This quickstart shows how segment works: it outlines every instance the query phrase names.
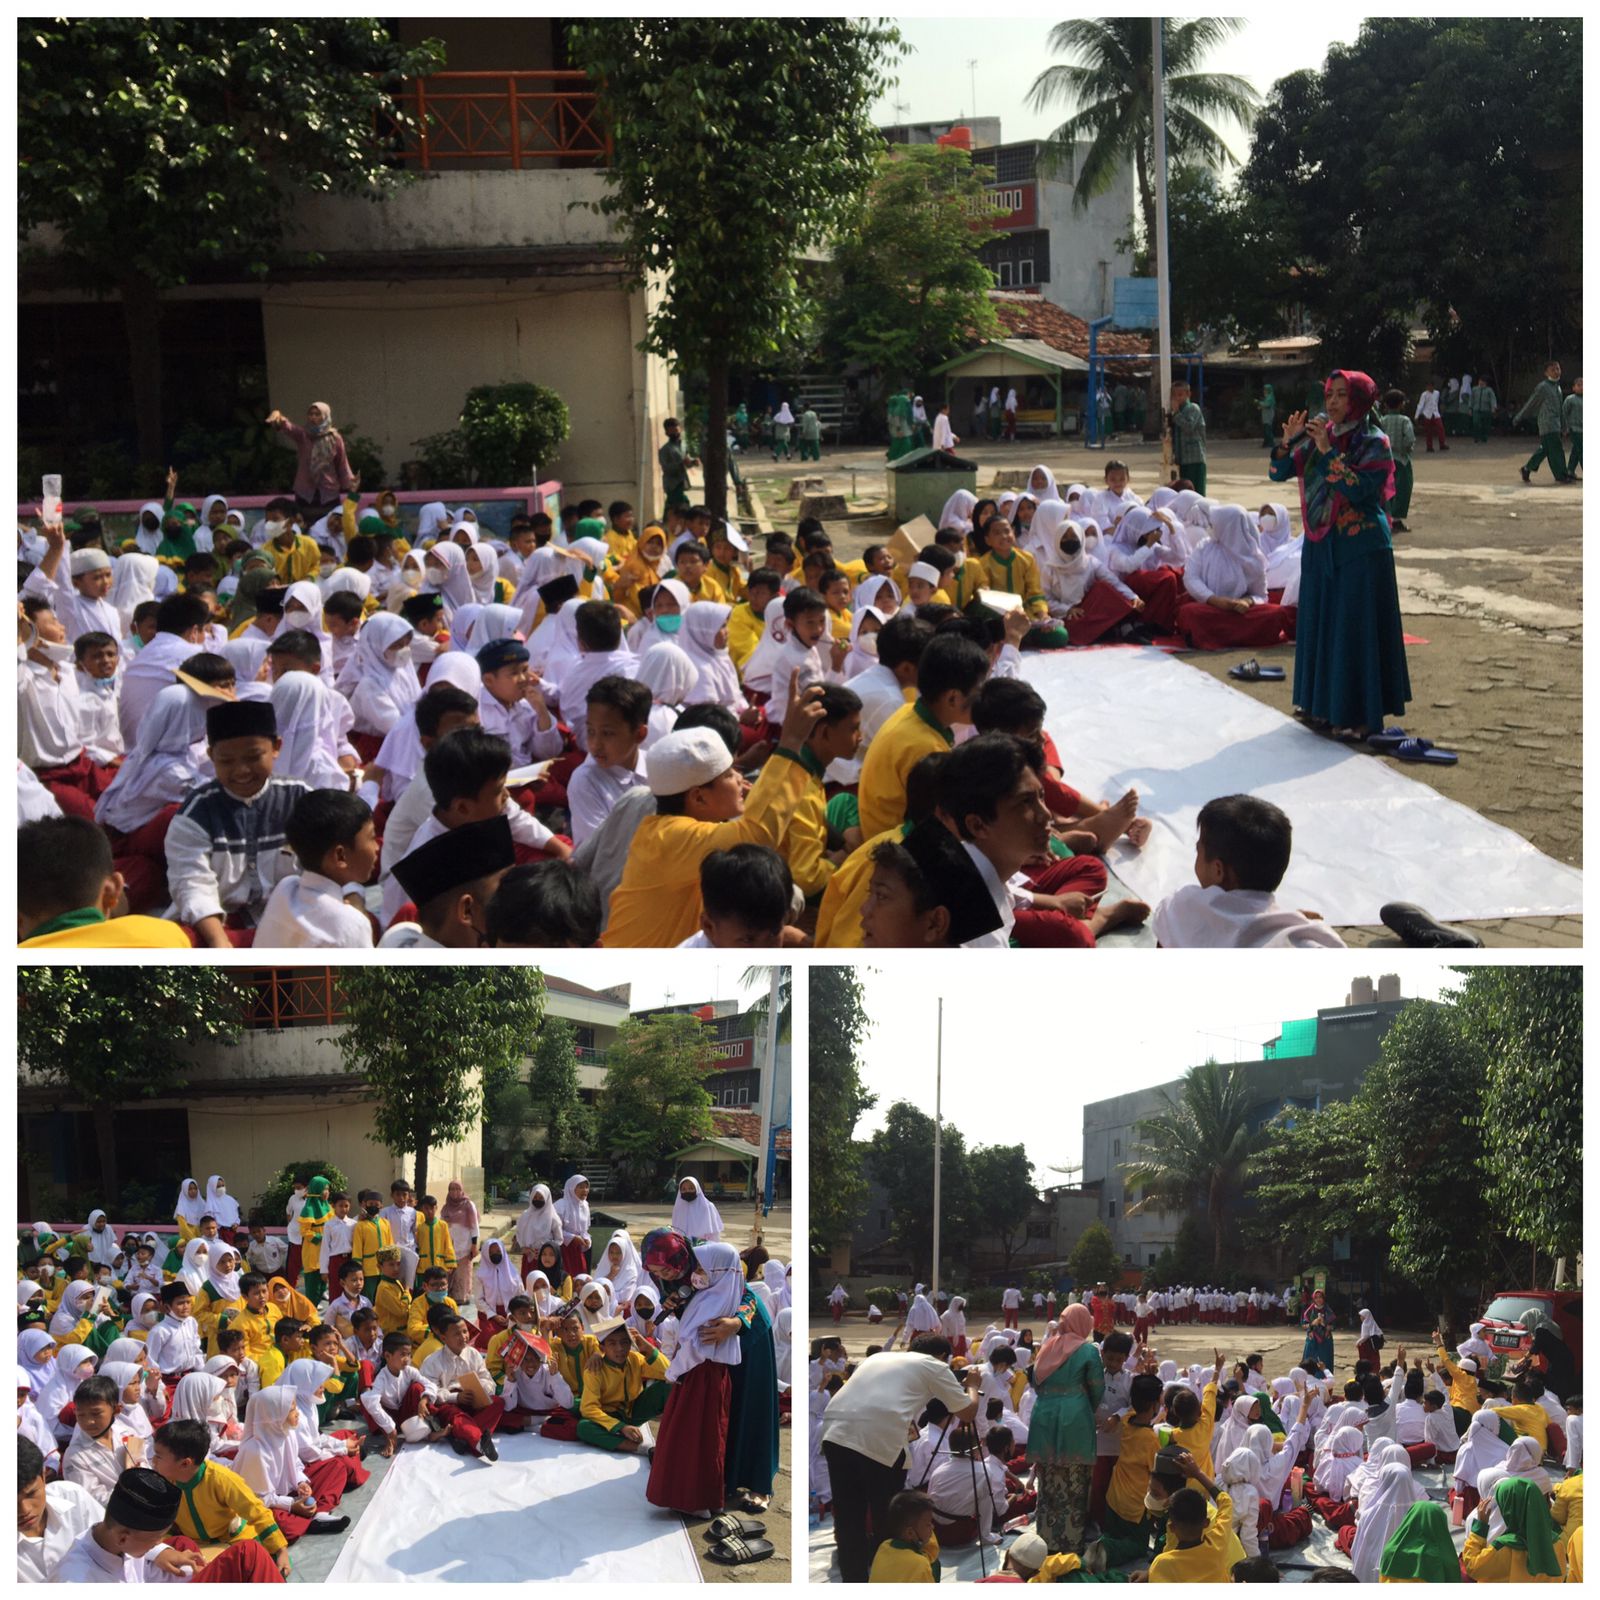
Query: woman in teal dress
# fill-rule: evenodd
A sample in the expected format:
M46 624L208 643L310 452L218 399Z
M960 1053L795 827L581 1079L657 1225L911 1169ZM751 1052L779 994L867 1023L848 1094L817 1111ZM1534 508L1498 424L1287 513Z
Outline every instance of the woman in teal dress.
M746 1288L738 1310L740 1362L729 1369L732 1385L725 1463L726 1503L738 1510L759 1511L765 1508L779 1465L779 1410L776 1364L771 1320L757 1298Z
M1087 1305L1069 1306L1037 1354L1030 1379L1038 1395L1029 1424L1027 1455L1037 1469L1038 1497L1036 1525L1051 1554L1083 1552L1096 1447L1095 1413L1105 1389L1105 1375L1098 1347L1092 1342L1093 1318Z
M1324 1291L1318 1288L1300 1318L1306 1334L1301 1361L1318 1361L1328 1373L1333 1371L1335 1359L1333 1334L1334 1314L1327 1304Z
M1394 467L1389 441L1370 414L1377 390L1373 380L1364 373L1341 370L1330 375L1325 388L1326 421L1296 413L1284 423L1283 440L1272 452L1270 475L1275 483L1298 477L1305 536L1297 619L1293 700L1297 713L1318 728L1331 728L1337 737L1363 738L1382 727L1385 715L1402 716L1411 694L1386 503L1394 492ZM1303 431L1306 437L1291 450L1288 443Z

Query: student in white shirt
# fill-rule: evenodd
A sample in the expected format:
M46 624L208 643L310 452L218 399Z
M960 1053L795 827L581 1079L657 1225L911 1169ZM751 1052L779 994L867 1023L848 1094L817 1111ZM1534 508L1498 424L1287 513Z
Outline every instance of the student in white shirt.
M1289 866L1293 833L1288 817L1273 804L1244 794L1212 799L1198 813L1197 885L1180 889L1160 903L1155 911L1154 930L1162 947L1300 947L1343 948L1343 941L1314 915L1278 906L1274 894Z
M568 780L567 788L573 845L579 846L603 824L615 804L629 788L648 787L642 750L648 734L652 695L648 687L630 677L606 676L588 686L586 697L588 755Z
M62 1459L62 1477L84 1489L101 1507L107 1503L123 1469L145 1463L145 1442L133 1425L121 1413L121 1396L113 1378L96 1376L80 1382L73 1396L77 1423Z
M300 872L278 880L256 926L255 945L264 948L372 948L372 920L348 898L358 896L377 866L379 851L372 813L365 801L347 791L316 789L297 800L284 831L300 865Z
M103 1505L81 1484L59 1479L45 1483L45 1459L39 1447L29 1438L21 1437L17 1446L19 1483L18 1510L17 1573L20 1583L54 1583L61 1560L77 1538L102 1520Z
M515 638L492 642L477 653L476 659L483 681L479 696L479 720L485 731L503 738L511 748L511 764L518 767L560 755L565 741L547 703L540 680L530 671L530 648Z
M791 697L825 681L839 681L838 667L847 651L843 642L829 646L828 607L820 592L804 587L790 591L782 600L785 635L772 660L770 671L770 698L765 708L769 727L778 735ZM825 665L824 652L828 652L833 665Z
M634 679L639 671L639 659L623 642L621 612L609 600L593 600L581 603L575 608L574 623L578 656L564 665L560 679L560 710L580 751L589 751L588 718L593 686L603 680L615 678Z
M396 864L393 876L417 909L417 921L394 923L378 942L381 948L479 948L490 941L488 910L502 879L515 861L511 828L504 814L478 822L468 822L418 847Z
M23 596L43 598L63 623L69 641L89 632L107 633L118 639L122 632L120 615L110 599L113 580L113 562L100 548L89 547L66 554L66 536L60 523L44 529L48 552L21 587Z
M479 1406L469 1389L468 1380L487 1396L494 1397L496 1386L482 1353L468 1342L468 1327L463 1319L456 1317L443 1322L440 1332L441 1346L424 1360L420 1374L438 1390L440 1401L432 1409L439 1419L448 1422L452 1440L461 1452L494 1462L499 1458L492 1434L505 1412L504 1402L491 1397L486 1405Z
M416 1223L417 1211L409 1184L401 1180L395 1180L390 1187L391 1204L380 1209L379 1217L389 1223L394 1244L402 1248L414 1251L416 1247Z
M73 646L76 666L75 683L78 694L78 721L79 733L90 760L101 767L113 764L124 755L119 713L121 651L115 635L91 631L79 635Z
M198 1323L191 1313L193 1298L189 1285L180 1277L164 1286L160 1295L162 1317L149 1332L145 1344L145 1352L149 1361L159 1369L164 1378L176 1378L204 1367L204 1355Z
M439 1390L411 1364L412 1341L403 1330L386 1335L382 1340L383 1360L376 1369L372 1383L363 1390L359 1401L374 1430L384 1436L384 1457L393 1457L401 1438L414 1443L444 1438L447 1429L428 1414L439 1399Z

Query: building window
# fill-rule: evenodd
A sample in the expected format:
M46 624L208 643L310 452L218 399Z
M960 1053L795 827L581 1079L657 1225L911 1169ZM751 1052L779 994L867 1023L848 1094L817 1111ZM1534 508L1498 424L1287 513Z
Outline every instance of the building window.
M749 1092L747 1088L741 1087L737 1092L737 1104L742 1106L748 1104L749 1098Z
M1031 258L1020 261L1017 265L1017 280L1020 285L1031 285L1034 281L1034 271L1033 262Z
M1154 1267L1158 1258L1157 1253L1152 1251L1148 1256L1147 1265Z
M996 267L997 284L1002 288L1008 288L1012 286L1012 263L1008 261L1000 261Z
M1108 1201L1108 1217L1115 1220L1117 1213L1117 1203L1114 1201Z
M1122 1152L1120 1138L1113 1139L1113 1158L1120 1158Z

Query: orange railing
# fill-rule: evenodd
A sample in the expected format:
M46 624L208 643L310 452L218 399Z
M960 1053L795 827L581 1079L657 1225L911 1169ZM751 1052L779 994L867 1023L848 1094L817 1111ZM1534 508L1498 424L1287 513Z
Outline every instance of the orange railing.
M331 968L270 968L244 970L239 976L249 995L245 1012L245 1026L250 1029L280 1031L290 1027L332 1025L344 1019L344 1003Z
M416 124L400 136L401 159L426 171L496 168L520 169L548 164L603 165L611 158L611 139L599 116L596 97L586 72L554 71L467 72L446 72L410 81L396 97Z

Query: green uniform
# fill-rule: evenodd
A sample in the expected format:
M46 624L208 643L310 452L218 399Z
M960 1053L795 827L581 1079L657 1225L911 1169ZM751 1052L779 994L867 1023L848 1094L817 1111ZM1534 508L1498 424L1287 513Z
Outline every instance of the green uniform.
M1553 475L1558 482L1565 480L1568 474L1561 443L1563 397L1559 383L1546 378L1541 380L1527 401L1512 420L1514 426L1531 414L1535 414L1540 440L1539 446L1522 469L1525 478L1536 471L1542 463L1548 461Z
M886 414L889 437L888 460L894 461L913 450L913 416L911 396L903 390L892 396L887 403Z
M1178 460L1179 476L1192 482L1196 491L1204 496L1206 489L1206 475L1205 420L1200 407L1191 398L1174 415L1175 451Z
M1415 443L1415 430L1413 421L1402 412L1386 413L1380 417L1380 424L1389 439L1394 463L1395 491L1388 508L1391 520L1404 520L1409 513L1414 477L1412 454Z
M1491 386L1485 383L1481 383L1473 389L1471 400L1474 439L1478 442L1487 442L1494 415L1498 404L1498 398Z
M802 414L799 422L800 440L800 460L820 461L821 422L814 409L808 406Z
M685 507L690 503L688 493L689 479L682 438L668 440L658 449L658 462L661 468L666 505Z
M1570 439L1570 453L1566 462L1568 475L1575 474L1582 461L1582 396L1575 393L1567 396L1564 402L1562 411L1563 431Z

